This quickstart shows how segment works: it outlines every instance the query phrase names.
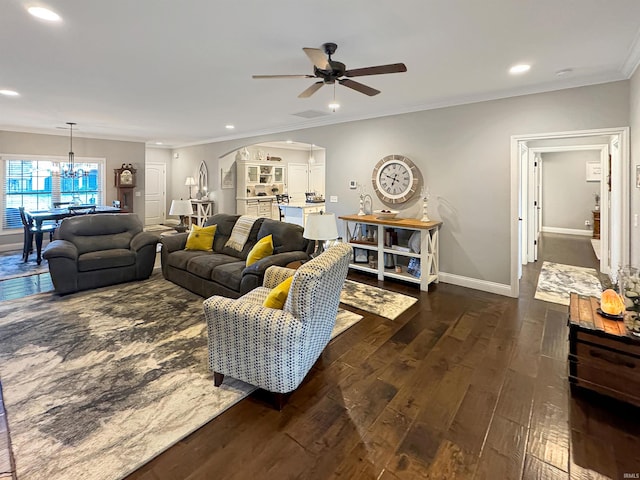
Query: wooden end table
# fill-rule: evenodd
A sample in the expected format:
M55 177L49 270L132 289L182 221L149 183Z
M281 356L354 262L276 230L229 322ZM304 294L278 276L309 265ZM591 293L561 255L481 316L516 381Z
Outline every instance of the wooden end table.
M595 391L640 407L640 338L628 332L623 321L618 321L606 318L598 313L599 301L594 297L587 297L572 293L570 297L569 316L569 380L572 385Z

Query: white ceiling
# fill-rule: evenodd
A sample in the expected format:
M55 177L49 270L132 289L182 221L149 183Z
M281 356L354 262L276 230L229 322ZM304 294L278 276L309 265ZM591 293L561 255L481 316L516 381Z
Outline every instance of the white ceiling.
M20 97L0 97L0 129L67 135L56 128L70 121L78 122L79 136L133 140L175 146L268 133L482 100L627 79L640 59L640 0L398 0L394 2L365 0L272 0L268 1L156 0L45 0L37 3L55 10L64 20L56 25L31 17L25 8L35 3L27 0L3 0L0 24L0 89L18 90ZM320 47L323 42L337 42L338 49L333 58L353 68L404 61L408 72L356 79L383 92L372 98L339 85L335 93L342 106L335 114L327 109L334 87L325 86L309 99L296 98L314 79L253 80L251 74L312 74L312 66L301 47ZM522 61L532 64L529 74L510 76L507 68ZM311 120L293 114L311 110L328 114ZM559 77L556 71L569 68L573 72ZM231 131L224 128L229 122L237 127Z

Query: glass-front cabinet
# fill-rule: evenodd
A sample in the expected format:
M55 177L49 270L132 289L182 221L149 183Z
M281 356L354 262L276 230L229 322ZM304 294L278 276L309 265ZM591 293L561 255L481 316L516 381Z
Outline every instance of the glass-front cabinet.
M279 212L272 206L275 204L276 194L284 193L286 188L286 166L272 163L251 163L239 160L236 164L237 172L236 178L237 182L237 213L279 219L279 215L272 212Z

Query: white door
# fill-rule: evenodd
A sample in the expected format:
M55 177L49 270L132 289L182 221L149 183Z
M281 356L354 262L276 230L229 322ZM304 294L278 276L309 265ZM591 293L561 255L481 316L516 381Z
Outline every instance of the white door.
M166 218L165 210L166 202L165 186L166 182L166 166L162 163L145 163L145 225L149 225L160 224L164 222Z
M288 193L291 202L305 202L306 198L305 194L308 190L308 164L294 164L290 163L288 166L288 170L287 174L288 178Z
M534 261L537 261L538 257L538 250L539 246L542 221L542 191L541 187L542 169L541 155L539 153L535 155L534 166L534 219L533 217L534 225Z

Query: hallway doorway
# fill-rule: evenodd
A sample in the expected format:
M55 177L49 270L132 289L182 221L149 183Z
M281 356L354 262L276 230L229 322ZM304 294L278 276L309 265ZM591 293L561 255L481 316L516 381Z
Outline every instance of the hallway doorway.
M540 229L535 227L534 219L539 221L536 176L534 164L539 155L541 147L551 148L594 143L605 143L610 146L612 155L602 155L600 165L602 174L601 205L601 221L603 225L602 252L603 259L599 265L598 272L615 276L620 266L629 263L629 127L618 128L511 136L511 210L512 214L511 233L511 294L515 297L519 296L520 282L522 266L535 261L535 249ZM594 254L589 238L583 237L584 243L590 249L589 253Z

